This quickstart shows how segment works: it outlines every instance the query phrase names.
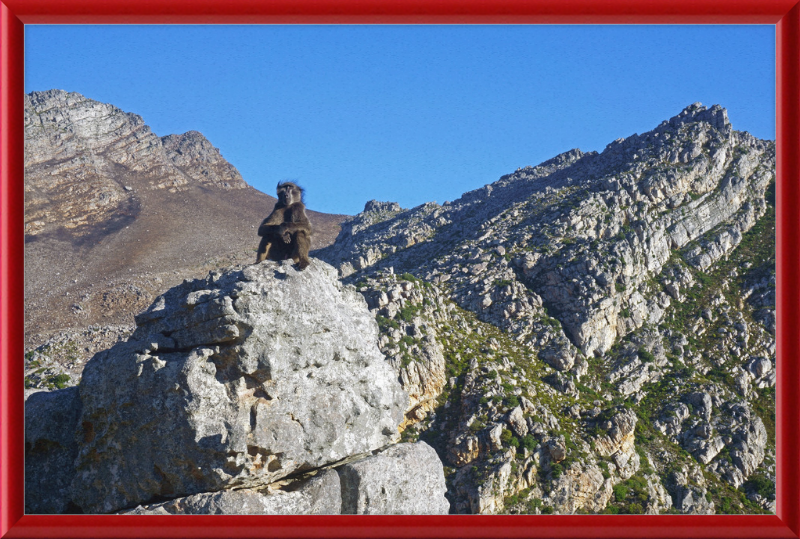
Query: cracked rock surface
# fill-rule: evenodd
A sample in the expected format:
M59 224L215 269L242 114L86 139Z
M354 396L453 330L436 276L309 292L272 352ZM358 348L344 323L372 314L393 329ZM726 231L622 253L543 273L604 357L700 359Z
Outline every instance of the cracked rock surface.
M137 318L137 328L128 340L96 355L86 366L79 389L83 407L79 422L80 446L72 488L72 500L87 512L110 512L160 496L175 497L230 488L262 487L290 474L309 470L395 442L408 398L377 346L377 326L361 295L337 282L333 268L317 260L300 273L289 263L266 263L209 275L206 279L189 281L165 293Z

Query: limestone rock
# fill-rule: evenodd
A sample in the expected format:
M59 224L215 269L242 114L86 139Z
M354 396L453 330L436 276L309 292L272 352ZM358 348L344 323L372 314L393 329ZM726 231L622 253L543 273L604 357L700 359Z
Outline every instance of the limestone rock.
M692 405L695 412L699 414L704 420L706 422L710 421L711 415L713 410L712 405L712 400L710 396L707 392L694 392L684 396L683 400L688 404Z
M518 406L511 411L508 416L508 423L515 434L521 438L528 434L528 428L523 413L522 408Z
M246 489L197 494L160 503L141 506L120 513L140 515L157 514L208 515L318 515L341 514L341 489L338 474L333 470L327 470L290 490L266 490L259 491Z
M74 437L75 432L81 412L81 403L76 386L49 392L42 391L31 394L25 401L25 507L26 513L41 513L56 514L70 512L70 485L75 473L74 460L78 452L78 445Z
M669 261L674 251L681 250L690 263L703 270L733 250L766 210L765 193L774 177L774 144L731 129L722 107L691 106L649 132L613 142L601 153L572 150L534 167L525 167L443 206L431 203L401 212L375 212L373 207L353 219L354 226L343 227L335 245L320 252L320 256L340 269L343 275L396 265L432 274L438 282L447 281L457 302L483 319L523 338L538 339L544 328L536 327L544 304L556 317L564 334L585 355L607 352L617 339L647 324L658 325L670 304L693 280L681 269L662 276L667 292L648 291L647 282L675 264ZM542 358L557 369L570 369L571 355L544 346ZM500 245L506 254L497 255Z
M392 446L376 455L337 468L342 486L342 514L448 514L450 504L444 496L446 489L443 471L441 462L433 449L422 441L414 444L400 444Z
M237 169L224 159L218 150L200 133L196 131L190 131L180 135L170 135L160 138L167 156L183 173L189 176L199 184L224 189L242 188L246 185Z
M83 407L80 420L82 444L76 462L78 471L72 483L72 498L84 511L107 512L147 501L154 496L178 497L230 488L259 488L294 472L305 471L383 446L396 439L408 399L377 347L377 326L360 294L339 284L332 267L318 261L299 272L289 262L269 262L209 275L206 279L189 281L160 296L148 310L137 316L137 329L127 341L95 356L87 365L79 388Z
M638 419L635 413L631 410L623 409L614 414L610 419L599 426L608 432L603 436L598 437L595 441L598 453L602 456L608 456L618 453L629 453L634 448L634 433L636 424Z
M121 185L112 178L122 169L143 181L146 189L185 190L191 183L228 190L248 187L241 176L200 133L194 132L159 139L139 115L124 112L115 106L88 99L77 93L51 90L44 92L33 92L25 96L25 156L26 180L33 188L26 190L26 235L35 236L56 226L78 233L83 227L105 221L111 227L138 213L139 201L133 187ZM59 201L51 207L50 201ZM66 191L71 196L61 196Z
M600 469L596 465L585 466L580 464L571 466L554 483L553 488L545 500L550 505L556 509L559 514L570 514L580 509L592 512L601 512L605 507L612 494L612 484L610 480L605 480Z
M702 483L697 481L698 477L702 480L702 473L679 471L671 474L668 480L667 487L671 493L674 507L684 514L714 514L714 503L706 499L706 489Z

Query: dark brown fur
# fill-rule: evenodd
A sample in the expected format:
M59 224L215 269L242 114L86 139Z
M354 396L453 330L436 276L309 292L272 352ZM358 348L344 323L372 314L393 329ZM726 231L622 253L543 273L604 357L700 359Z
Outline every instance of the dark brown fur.
M310 263L308 254L310 245L311 226L305 212L305 207L302 201L303 189L291 182L277 184L278 201L272 212L261 224L258 230L258 235L262 237L257 253L256 264L267 259L277 261L292 258L301 270L307 267Z

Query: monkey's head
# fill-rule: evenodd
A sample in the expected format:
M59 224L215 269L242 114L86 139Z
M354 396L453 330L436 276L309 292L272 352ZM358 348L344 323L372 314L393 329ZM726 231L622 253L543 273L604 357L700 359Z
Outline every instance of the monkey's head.
M279 182L277 185L277 196L280 202L283 206L287 206L303 200L303 189L297 185L291 182Z

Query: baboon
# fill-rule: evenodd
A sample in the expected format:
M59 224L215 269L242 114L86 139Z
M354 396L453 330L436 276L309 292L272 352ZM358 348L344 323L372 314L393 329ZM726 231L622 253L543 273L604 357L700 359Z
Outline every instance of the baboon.
M258 235L262 237L257 251L256 264L266 259L277 261L292 258L301 270L310 264L309 255L311 228L310 223L306 215L303 200L303 189L294 183L289 182L279 183L277 185L277 192L278 200L272 212L261 224L258 230Z

